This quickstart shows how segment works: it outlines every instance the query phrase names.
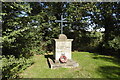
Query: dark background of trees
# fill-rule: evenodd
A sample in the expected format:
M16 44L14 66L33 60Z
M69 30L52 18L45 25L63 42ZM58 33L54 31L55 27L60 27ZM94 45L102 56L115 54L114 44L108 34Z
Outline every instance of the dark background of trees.
M24 57L25 60L30 59L31 56L35 54L43 54L47 52L50 52L54 50L54 39L57 38L60 33L60 27L59 23L55 23L55 20L60 20L62 15L65 17L68 22L63 24L66 25L63 32L69 38L75 39L74 40L72 46L73 52L74 50L81 51L89 51L96 52L100 54L111 55L119 57L120 56L119 51L120 53L120 35L119 37L120 31L120 18L119 20L120 14L120 3L118 2L93 2L95 3L89 2L80 2L76 3L72 2L24 2L3 2L2 5L2 14L1 12L2 18L2 54L6 60L12 58L7 56L9 55L13 55L15 60L17 58L19 62L19 59ZM91 24L91 26L95 25L93 31L87 31L87 30ZM101 32L98 32L95 30L100 28L105 28L105 31ZM32 64L32 62L28 62L28 64ZM5 71L10 70L9 67ZM21 66L25 64L25 63L21 65L19 66ZM10 74L13 75L15 74ZM9 77L11 76L6 76Z

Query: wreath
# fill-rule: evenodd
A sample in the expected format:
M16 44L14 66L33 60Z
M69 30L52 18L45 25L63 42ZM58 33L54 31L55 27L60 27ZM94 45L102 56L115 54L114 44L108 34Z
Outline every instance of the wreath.
M62 56L59 58L60 62L64 63L67 62L67 57L66 56Z

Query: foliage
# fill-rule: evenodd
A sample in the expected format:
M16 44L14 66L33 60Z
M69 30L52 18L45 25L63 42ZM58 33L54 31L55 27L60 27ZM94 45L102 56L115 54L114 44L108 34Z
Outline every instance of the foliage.
M12 3L7 2L3 2L2 5L2 11L3 9L1 16L2 14L2 27L3 25L2 32L2 53L3 55L1 60L2 62L2 66L0 66L2 69L2 75L3 79L16 78L18 77L18 73L19 73L32 64L33 62L31 58L32 54L33 55L30 51L31 47L30 41L31 43L31 38L30 40L31 35L27 34L30 30L30 28L28 26L27 21L29 21L29 18L25 17L27 15L22 13L24 12L29 14L31 9L29 4L21 2L10 2Z
M77 3L69 3L67 6L67 11L66 9L67 15L67 20L70 21L71 27L73 30L82 30L80 29L85 30L89 25L89 23L88 22L90 18L88 14L89 11L93 11L93 10L95 6L94 4L96 3L88 3L90 2L86 3L81 3L83 2L79 3L81 2Z
M72 38L74 39L73 44L74 44L73 47L74 50L85 51L95 50L99 44L101 41L102 43L102 35L104 35L100 32L98 32L92 31L94 32L90 32L84 31L86 32L80 32L80 31L73 34L76 35ZM75 43L78 42L77 44ZM78 48L78 46L79 46L79 47Z
M23 47L18 50L22 51L18 53L22 53L23 50L20 50L20 49L24 49L24 54L26 49L29 52L35 53L37 54L42 53L48 51L52 51L53 49L53 39L58 37L58 35L60 32L60 28L57 23L53 21L57 19L59 20L61 18L61 14L65 17L68 22L66 24L68 25L64 27L64 34L66 34L69 38L73 38L75 43L74 43L76 47L81 47L80 44L77 45L77 43L82 42L82 44L81 45L86 46L87 49L94 48L93 45L97 47L99 45L95 45L94 43L99 44L99 41L102 45L100 46L108 46L109 49L112 46L115 50L119 50L119 48L117 49L112 45L114 45L113 40L114 42L119 40L118 38L116 41L117 36L119 36L119 32L118 21L119 21L118 16L119 12L118 11L118 4L120 3L101 3L103 2L97 3L92 3L88 2L84 3L81 2L77 3L72 3L62 2L64 3L56 2L49 3L39 2L17 3L13 2L15 3L3 3L3 26L7 26L3 28L3 52L7 55L11 49L13 53L13 54L17 52L13 52L15 47L16 48L20 47ZM100 42L101 40L101 35L99 38L95 38L93 39L92 35L98 35L91 32L90 33L85 30L89 28L89 26L93 26L94 24L95 28L99 28L103 27L105 28L105 32L100 34L103 34L102 39L103 42ZM20 38L23 37L22 42L16 41L22 39ZM25 45L24 47L22 43L26 43L26 47ZM83 41L88 40L88 43ZM74 36L70 35L74 33ZM7 49L7 53L4 49ZM106 21L110 21L109 23ZM105 7L108 6L109 8ZM28 10L25 9L29 8L28 9ZM119 45L118 41L117 43Z
M115 49L116 50L120 49L120 37L115 37L113 40L109 41L109 43L110 47Z
M1 58L2 64L2 66L0 66L0 69L2 69L2 75L3 79L15 78L19 77L18 74L19 73L23 71L25 69L32 64L33 64L33 62L32 58L27 59L23 57L19 58L14 58L16 57L12 55L8 55L6 56L2 55L2 60Z
M103 39L102 45L100 46L104 49L105 47L106 51L112 50L115 51L117 50L118 52L120 48L115 46L119 46L120 45L119 40L120 29L119 24L119 13L120 15L119 10L120 5L119 5L120 3L118 2L111 3L107 2L108 3L100 2L100 3L96 3L96 8L95 10L90 12L89 14L91 15L91 22L94 24L96 24L95 28L101 28L101 27L105 28Z
M24 3L20 2L22 3L13 2L11 3L7 2L9 3L4 2L2 5L2 11L3 9L2 13L6 14L4 15L2 15L2 27L3 25L2 32L2 41L3 47L2 45L3 51L3 55L7 55L9 54L14 55L18 57L21 55L28 57L25 55L28 55L29 51L30 47L29 49L30 46L28 42L30 41L26 40L28 38L26 33L28 33L26 32L30 29L27 26L26 21L25 23L25 19L27 19L29 18L21 17L22 13L22 11L25 11L26 13L30 13L30 11L29 4ZM29 55L31 55L30 53Z
M90 48L94 50L95 50L97 46L98 46L100 42L102 42L103 37L102 39L103 33L99 32L93 32L95 31L92 32L86 36L90 38L89 45Z
M89 3L69 3L69 5L67 7L67 11L68 15L67 19L71 22L73 22L70 24L72 24L71 28L68 28L69 32L68 31L64 31L69 35L71 29L75 31L73 33L76 38L76 40L74 37L74 40L78 43L76 44L77 43L73 43L77 45L75 46L78 47L83 48L85 46L89 51L92 48L96 49L95 47L91 46L90 45L93 44L93 40L94 40L96 44L99 44L95 46L100 48L99 49L101 50L101 53L104 48L104 52L110 51L115 52L115 51L119 52L116 54L120 54L119 53L120 48L118 47L115 47L115 43L116 45L116 46L120 45L119 42L120 27L119 26L119 9L118 9L120 6L119 7L119 2L109 3L109 2L107 3L103 2L95 3L91 3L87 2ZM94 38L91 35L92 31L90 34L86 33L87 32L83 30L89 29L89 26L95 27L93 29L94 32L96 29L103 28L106 30L100 34L102 34L102 40L101 39L100 40L101 36L96 40L95 38L93 39ZM77 44L81 41L84 41L80 43L84 46L81 46L79 45L81 44ZM82 40L79 40L82 38L80 38L83 34ZM87 45L88 45L90 46L88 48ZM90 36L87 36L88 35ZM113 54L114 56L114 53Z

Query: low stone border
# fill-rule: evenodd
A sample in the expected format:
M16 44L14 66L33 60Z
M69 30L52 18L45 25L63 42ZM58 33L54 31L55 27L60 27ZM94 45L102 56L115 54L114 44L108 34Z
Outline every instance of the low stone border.
M48 57L49 64L50 62L50 67L51 69L62 68L71 68L78 67L80 65L78 63L72 60L69 60L65 63L60 63L60 61L57 61L53 62L53 60L49 58Z

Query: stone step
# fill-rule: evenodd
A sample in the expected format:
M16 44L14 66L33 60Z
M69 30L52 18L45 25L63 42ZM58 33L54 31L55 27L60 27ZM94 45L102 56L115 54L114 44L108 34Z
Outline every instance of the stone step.
M65 63L60 63L60 61L57 61L53 62L53 60L49 58L48 59L49 62L47 63L50 63L50 67L51 69L62 68L72 68L80 66L79 65L78 63L72 60L69 60Z

